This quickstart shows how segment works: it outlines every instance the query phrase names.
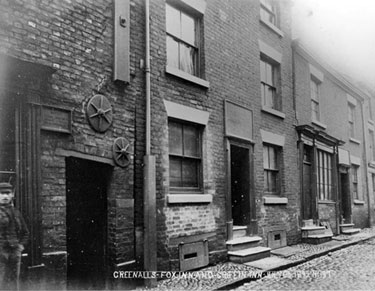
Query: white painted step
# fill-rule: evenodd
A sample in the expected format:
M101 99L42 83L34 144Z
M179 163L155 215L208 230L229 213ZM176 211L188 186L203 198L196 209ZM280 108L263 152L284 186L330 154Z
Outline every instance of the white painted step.
M302 236L303 238L308 237L311 235L315 235L324 234L326 229L324 226L311 226L307 227L303 227L301 228L302 232Z
M235 262L240 263L244 263L260 259L267 257L271 256L270 255L271 248L258 246L259 247L254 247L236 251L228 251L229 260Z
M308 238L320 238L333 237L333 234L319 234L315 235L309 235Z
M256 247L258 244L262 239L262 238L258 236L254 236L250 237L248 236L244 236L246 237L241 237L235 238L226 242L227 247L229 251L234 251L248 248L252 247Z
M245 237L247 233L246 234L247 230L247 226L233 226L233 238Z
M346 234L350 235L355 234L360 232L360 229L358 228L352 228L350 229L345 229L341 231L343 233L341 234Z

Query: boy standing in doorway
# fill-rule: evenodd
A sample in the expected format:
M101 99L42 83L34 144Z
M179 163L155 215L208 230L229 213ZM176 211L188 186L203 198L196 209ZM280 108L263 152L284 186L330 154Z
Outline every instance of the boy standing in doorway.
M0 183L0 290L19 290L19 280L21 260L21 254L28 239L29 232L21 214L13 205L14 191L13 186L9 183Z

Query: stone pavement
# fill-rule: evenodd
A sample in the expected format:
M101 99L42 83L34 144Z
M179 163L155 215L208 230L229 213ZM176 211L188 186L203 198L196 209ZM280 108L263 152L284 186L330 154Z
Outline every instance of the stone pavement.
M252 290L375 290L375 238L373 238L355 245L332 252L283 271L273 272L267 276L259 280L246 283L242 286L233 290L239 291Z
M230 290L242 285L238 290L262 290L262 288L269 289L304 289L304 286L299 286L300 281L306 281L307 276L320 276L319 278L323 280L323 275L328 276L330 273L320 273L316 271L328 270L325 266L330 260L323 260L318 257L330 257L333 251L345 252L347 247L353 246L350 250L355 248L358 243L362 242L358 247L365 246L369 246L363 250L372 254L365 261L371 263L375 261L375 238L375 228L364 229L359 233L351 236L345 235L340 235L336 237L331 241L320 245L300 244L292 246L292 250L287 248L283 257L272 254L270 259L265 259L249 264L239 264L228 262L208 267L195 271L180 273L169 279L159 281L157 287L152 290ZM309 277L306 284L312 281L311 285L306 285L306 288L320 289L319 280L313 280ZM343 262L345 266L350 265L351 260L356 259L356 252L352 251L348 257L348 261ZM288 281L284 280L280 280L280 272L276 272L288 269L288 272L283 275L291 277ZM350 272L351 276L350 279L354 279L358 280L354 265ZM365 272L365 276L375 275L372 267ZM332 265L332 271L340 270L340 264ZM370 282L365 289L375 289L372 282ZM338 287L330 286L335 289L342 289ZM345 288L345 283L341 283L341 286ZM295 281L295 277L302 278ZM280 285L274 285L281 281ZM362 262L358 258L358 263ZM308 275L301 271L306 271ZM269 276L263 277L268 274Z

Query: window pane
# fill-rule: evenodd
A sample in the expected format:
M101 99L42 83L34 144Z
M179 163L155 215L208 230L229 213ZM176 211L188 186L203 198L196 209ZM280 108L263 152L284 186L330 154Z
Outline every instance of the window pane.
M198 187L199 183L198 182L198 161L194 160L184 159L182 163L182 167L183 185L185 187Z
M267 63L266 66L266 83L272 86L274 86L273 76L274 72L273 66L271 64Z
M264 170L264 190L269 192L269 180L268 171L266 170Z
M274 100L274 91L272 87L266 85L266 90L265 95L266 103L267 107L273 108L275 107Z
M277 176L277 172L270 172L271 177L270 178L270 191L272 192L276 192Z
M311 80L310 84L311 92L311 99L312 99L318 102L319 101L318 90L318 85L315 81Z
M196 157L200 157L199 146L199 133L197 129L195 127L191 126L184 126L184 155L187 156Z
M312 118L319 121L319 103L315 102L317 101L311 100L312 116Z
M181 35L180 11L171 6L167 4L166 7L166 29L168 33L173 35L177 37L180 37Z
M193 46L195 46L195 19L183 13L181 13L181 39L190 44Z
M186 45L182 43L179 44L180 48L180 70L184 71L192 75L195 75L194 65L195 63L195 49Z
M260 66L261 80L262 82L266 82L266 63L262 60L260 60Z
M173 187L182 187L182 167L181 160L180 158L170 157L169 165L170 169L170 186Z
M175 68L179 68L179 55L178 42L175 41L172 37L168 36L167 37L167 65Z
M273 147L269 147L269 161L270 169L277 169L277 164L276 149Z
M183 148L182 129L182 125L177 123L170 122L169 125L169 150L170 154L182 155L183 153Z
M269 158L268 151L269 147L267 146L263 146L263 165L264 169L269 169Z

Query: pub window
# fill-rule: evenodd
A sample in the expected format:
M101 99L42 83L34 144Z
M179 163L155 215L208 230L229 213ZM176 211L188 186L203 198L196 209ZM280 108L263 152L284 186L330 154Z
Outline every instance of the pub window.
M170 185L171 191L189 191L196 192L200 190L202 185L202 127L191 123L180 122L171 120L169 122L169 161Z
M318 157L317 161L318 183L317 188L319 200L327 201L333 200L333 194L332 161L332 154L318 149L317 152Z

